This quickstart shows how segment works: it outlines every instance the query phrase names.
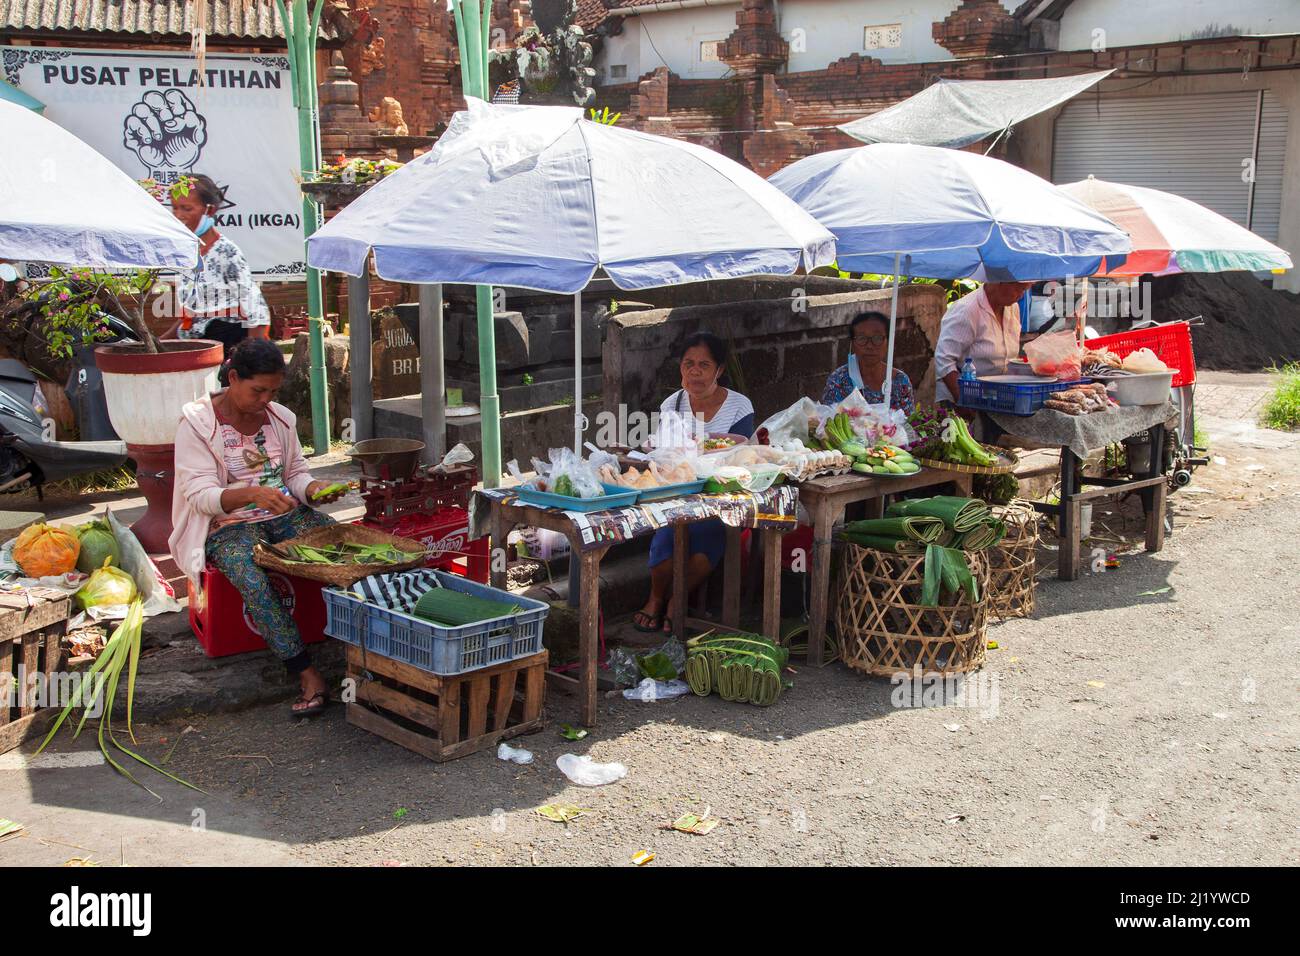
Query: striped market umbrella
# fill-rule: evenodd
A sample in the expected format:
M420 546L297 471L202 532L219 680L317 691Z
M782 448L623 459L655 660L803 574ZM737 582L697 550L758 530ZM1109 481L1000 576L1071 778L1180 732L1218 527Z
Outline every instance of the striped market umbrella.
M1206 207L1175 194L1155 189L1108 182L1091 177L1059 188L1117 224L1129 234L1134 245L1125 262L1109 270L1105 263L1098 275L1129 276L1186 272L1207 273L1240 270L1256 272L1292 269L1292 260L1286 251Z

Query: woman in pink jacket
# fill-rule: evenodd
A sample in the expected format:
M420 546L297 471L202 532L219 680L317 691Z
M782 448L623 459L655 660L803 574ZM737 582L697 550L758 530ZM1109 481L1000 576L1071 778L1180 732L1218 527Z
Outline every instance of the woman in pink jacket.
M314 716L328 704L327 683L311 662L295 623L270 585L267 575L251 558L258 542L278 543L333 521L310 507L335 500L341 492L313 500L311 496L329 484L312 478L297 437L294 413L273 401L284 379L285 361L277 345L265 339L246 339L231 352L226 389L185 406L175 443L176 476L173 498L173 533L168 543L173 557L190 580L192 599L203 599L197 588L206 562L218 568L241 593L248 613L269 647L300 680L301 696L291 709L296 717Z

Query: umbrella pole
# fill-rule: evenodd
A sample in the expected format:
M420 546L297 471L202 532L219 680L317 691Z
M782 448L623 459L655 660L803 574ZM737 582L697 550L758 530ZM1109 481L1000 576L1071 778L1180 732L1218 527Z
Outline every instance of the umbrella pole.
M574 297L574 350L575 384L574 439L573 449L576 455L582 456L582 439L584 423L583 407L582 341L582 292L578 291Z
M893 281L886 362L883 387L884 405L888 410L892 396L892 376L895 339L895 328L897 315L898 289L901 278L899 274L900 267L901 253L896 252L895 256Z
M438 464L446 453L445 402L442 290L441 284L420 284L419 289L419 334L422 424L426 463Z
M499 486L502 472L500 432L500 406L497 391L497 377L494 334L495 330L491 286L478 285L476 289L478 344L480 368L480 413L483 467L482 481L485 488L495 488Z

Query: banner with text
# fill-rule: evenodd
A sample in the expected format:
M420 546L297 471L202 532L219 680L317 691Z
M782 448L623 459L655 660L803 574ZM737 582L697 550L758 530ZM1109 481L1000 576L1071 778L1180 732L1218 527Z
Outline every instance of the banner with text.
M73 133L137 180L151 178L168 185L184 174L203 173L225 189L225 204L216 217L217 229L240 246L254 275L276 280L301 280L305 272L299 173L298 127L287 56L208 54L201 78L193 55L185 53L6 47L0 51L4 79L47 105L43 115Z

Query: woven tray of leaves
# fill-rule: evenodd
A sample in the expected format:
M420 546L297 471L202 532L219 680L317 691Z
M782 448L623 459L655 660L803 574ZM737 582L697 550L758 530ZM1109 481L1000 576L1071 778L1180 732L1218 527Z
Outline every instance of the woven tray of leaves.
M275 545L259 543L254 550L254 562L266 569L321 582L337 587L346 587L374 573L406 570L420 565L426 557L425 545L418 540L399 537L357 524L336 524L317 529Z

